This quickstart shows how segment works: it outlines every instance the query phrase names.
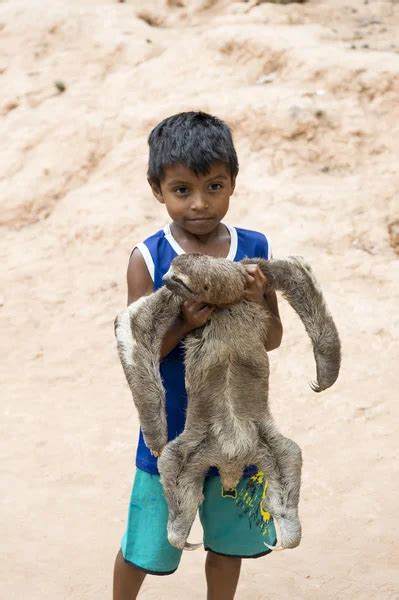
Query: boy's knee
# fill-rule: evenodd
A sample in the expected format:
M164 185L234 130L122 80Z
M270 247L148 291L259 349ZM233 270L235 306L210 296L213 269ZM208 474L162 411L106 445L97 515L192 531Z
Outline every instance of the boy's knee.
M120 549L115 560L113 584L113 600L133 600L136 598L145 577L145 573L126 561L123 556Z
M146 573L139 569L134 565L125 560L120 549L116 556L114 570L115 574L136 574L144 579Z

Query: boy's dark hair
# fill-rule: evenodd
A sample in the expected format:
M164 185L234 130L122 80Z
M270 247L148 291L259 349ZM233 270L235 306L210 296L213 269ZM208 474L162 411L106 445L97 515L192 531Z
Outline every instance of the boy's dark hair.
M190 111L176 114L165 119L156 126L151 132L148 139L149 149L148 179L150 183L159 186L163 176L165 168L175 163L181 163L196 173L203 175L209 173L212 163L216 161L221 161L225 163L233 181L238 173L238 161L232 138L231 130L222 120L203 112L196 112Z

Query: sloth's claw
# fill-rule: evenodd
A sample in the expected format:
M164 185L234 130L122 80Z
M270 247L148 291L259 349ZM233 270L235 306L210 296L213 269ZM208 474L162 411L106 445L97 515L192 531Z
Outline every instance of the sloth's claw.
M277 546L271 546L265 542L264 543L264 544L269 550L274 551L282 551L286 549L282 546L281 545Z
M310 388L315 392L321 392L322 390L318 382L317 381L313 381L309 383Z
M282 546L281 535L281 527L279 519L275 519L276 537L276 539L275 546L272 546L265 542L264 543L264 544L269 550L274 551L281 551L285 549L283 545Z
M278 517L274 520L276 531L276 541L274 547L264 542L264 544L270 551L281 551L294 548L299 545L301 537L301 527L297 515L296 517L287 519L286 517L278 518Z
M161 452L160 452L153 450L150 449L150 451L151 455L157 458L161 455Z
M202 543L192 543L186 542L184 546L184 550L186 550L191 551L196 550L201 547L202 547Z

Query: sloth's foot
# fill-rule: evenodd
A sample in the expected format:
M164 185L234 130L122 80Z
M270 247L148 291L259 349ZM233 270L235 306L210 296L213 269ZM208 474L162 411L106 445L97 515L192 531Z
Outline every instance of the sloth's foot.
M287 511L287 513L283 516L275 518L275 522L277 531L277 541L276 546L271 546L265 543L265 544L270 550L279 551L286 549L291 549L296 547L299 545L301 538L301 525L298 516L296 512Z
M169 532L168 535L168 540L171 545L179 549L183 550L185 546L186 542L185 536L179 535L178 533L174 532Z
M187 538L187 536L183 534L172 526L168 526L168 540L171 545L179 549L183 550L185 546Z
M183 550L192 551L197 549L201 547L203 543L193 543L187 542L186 536L180 534L172 529L168 529L168 540L171 545L179 549Z
M166 431L162 430L156 433L158 434L148 435L143 431L144 440L145 444L150 451L151 455L157 458L160 456L168 442L167 435Z
M157 458L159 458L161 455L166 445L166 443L154 443L156 442L149 444L146 443L151 455Z
M178 518L174 520L168 522L167 533L169 543L173 546L179 549L190 550L195 550L202 546L202 543L198 543L194 544L187 542L188 537L190 529L181 519Z

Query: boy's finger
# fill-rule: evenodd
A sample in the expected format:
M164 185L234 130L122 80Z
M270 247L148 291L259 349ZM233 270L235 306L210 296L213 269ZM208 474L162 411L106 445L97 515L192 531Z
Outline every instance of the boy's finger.
M215 307L211 305L205 304L197 311L202 313L207 312L209 311L210 313L213 312Z
M261 271L259 267L257 267L257 269L255 273L255 277L258 282L263 284L266 280L266 278L262 271Z
M250 265L251 267L251 271L249 272L255 276L259 276L257 275L262 274L262 271L260 269L259 265L255 264L257 265L253 264L255 265Z
M192 312L196 312L205 306L207 306L205 303L196 301L197 300L186 300L184 303L187 309L191 310Z
M183 306L187 309L189 309L193 307L196 303L196 301L192 300L186 300L183 302Z
M251 273L255 272L258 268L258 265L256 264L249 264L245 265L247 272Z
M197 316L201 319L208 319L210 316L214 311L214 307L208 306L206 306L197 313Z

